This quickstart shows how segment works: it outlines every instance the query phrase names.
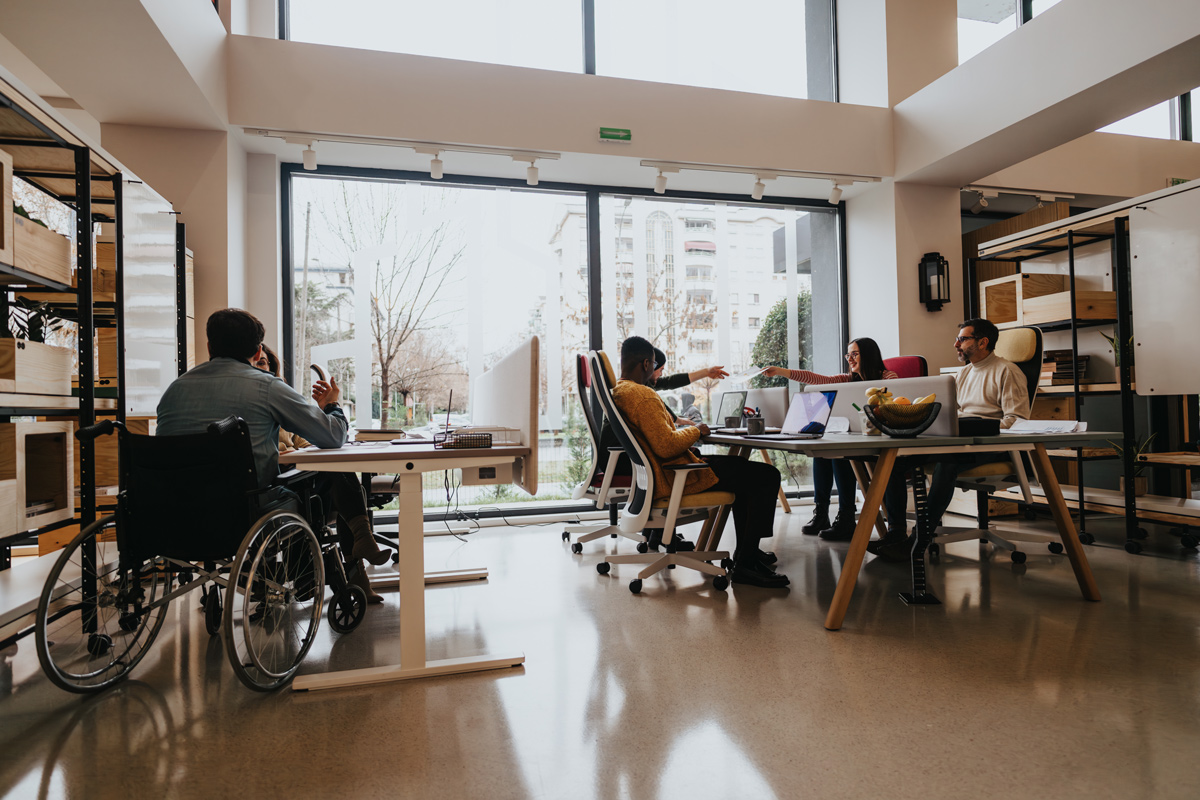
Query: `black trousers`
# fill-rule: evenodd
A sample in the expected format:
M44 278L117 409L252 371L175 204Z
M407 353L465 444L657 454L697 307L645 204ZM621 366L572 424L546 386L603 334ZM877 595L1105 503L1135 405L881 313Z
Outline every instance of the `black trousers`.
M773 465L751 461L737 456L713 455L704 459L717 477L719 482L709 490L734 492L736 499L732 506L732 514L736 532L737 551L743 554L756 554L761 539L772 536L777 498L781 483L780 473Z
M319 472L314 485L315 491L321 498L327 518L336 512L336 527L339 537L339 542L348 554L353 545L353 534L348 523L359 517L366 517L368 513L362 485L357 473L339 473Z

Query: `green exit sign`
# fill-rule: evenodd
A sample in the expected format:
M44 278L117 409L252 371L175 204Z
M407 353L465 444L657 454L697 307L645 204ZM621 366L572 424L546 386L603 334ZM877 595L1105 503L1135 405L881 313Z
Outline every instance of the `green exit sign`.
M628 143L632 141L632 136L631 129L626 129L606 127L599 128L599 139L603 142L621 142Z

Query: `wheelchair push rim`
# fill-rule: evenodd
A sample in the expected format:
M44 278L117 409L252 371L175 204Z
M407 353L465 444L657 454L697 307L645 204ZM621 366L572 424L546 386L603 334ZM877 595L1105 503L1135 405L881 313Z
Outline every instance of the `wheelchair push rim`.
M116 518L112 514L93 523L78 534L60 554L45 583L38 604L35 630L37 654L44 672L59 688L78 693L94 693L125 678L139 664L163 625L169 603L171 577L160 558L150 558L122 568L116 538Z
M263 691L275 689L290 681L314 642L320 624L324 595L324 567L319 542L306 521L298 515L288 512L272 512L259 519L244 539L233 564L226 593L222 631L229 660L240 680L250 688Z

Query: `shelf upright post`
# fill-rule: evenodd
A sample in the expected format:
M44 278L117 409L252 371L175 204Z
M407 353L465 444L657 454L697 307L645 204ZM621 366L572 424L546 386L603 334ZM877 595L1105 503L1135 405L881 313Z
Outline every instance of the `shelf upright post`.
M78 320L79 429L95 424L95 343L93 309L93 269L91 180L90 169L91 161L89 147L74 145L75 185L77 290L76 295ZM95 440L80 440L80 526L84 530L95 521ZM84 569L82 575L82 590L84 597L93 598L98 596L94 569ZM90 541L81 554L85 564L95 564L95 543ZM83 615L84 630L91 633L97 629L94 610Z
M185 224L181 222L176 222L176 312L177 354L177 375L182 376L187 370L187 338L189 334L187 323L186 294L186 237Z
M123 242L123 182L121 173L117 173L112 176L114 199L115 243L115 276L114 321L117 339L117 419L123 423L126 421L127 405L125 328Z
M1078 338L1074 231L1068 229L1067 240L1070 303L1070 317L1073 393L1076 419L1081 419L1084 399L1080 390L1078 367L1078 355L1079 349ZM1079 534L1086 533L1086 508L1083 449L1076 447L1077 491L1079 518Z
M1112 251L1112 268L1117 307L1116 348L1119 363L1118 374L1121 395L1122 441L1122 464L1125 481L1124 494L1127 546L1139 550L1134 462L1136 445L1132 377L1134 350L1130 343L1133 332L1131 296L1131 262L1128 229L1129 217L1119 217L1114 220L1114 237Z

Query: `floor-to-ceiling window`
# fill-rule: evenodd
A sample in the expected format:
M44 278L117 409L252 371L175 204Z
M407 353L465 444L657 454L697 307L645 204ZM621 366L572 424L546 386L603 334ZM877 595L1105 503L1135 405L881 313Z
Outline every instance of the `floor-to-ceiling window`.
M600 346L615 354L623 337L636 333L650 337L668 354L668 370L680 373L719 363L735 374L768 362L837 371L845 331L839 211L819 201L808 206L745 202L742 198L689 199L574 185L529 186L495 179L432 181L425 175L327 167L311 173L285 164L287 317L290 321L285 352L294 386L310 382L307 364L318 363L339 381L354 425L431 433L472 419L471 380L532 334L541 340L538 503L567 502L590 464L591 450L578 399L574 356ZM708 419L721 393L737 386L705 380L669 394L669 401L696 403ZM490 506L531 499L510 488L462 487L453 498L458 505ZM806 459L795 457L779 464L794 489L808 486ZM441 475L429 479L426 501L431 508L447 503ZM589 207L598 208L598 262L591 263Z

